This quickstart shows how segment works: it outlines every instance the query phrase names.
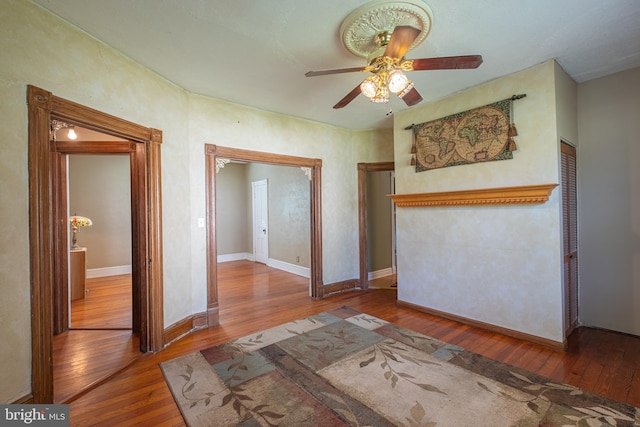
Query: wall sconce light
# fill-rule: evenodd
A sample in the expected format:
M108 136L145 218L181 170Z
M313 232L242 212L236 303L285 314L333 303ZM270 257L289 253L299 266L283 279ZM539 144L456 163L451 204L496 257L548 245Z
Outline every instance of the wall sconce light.
M51 120L51 130L54 142L56 139L56 132L59 130L69 128L68 135L67 135L69 139L73 140L77 139L77 135L75 131L75 125L56 120Z

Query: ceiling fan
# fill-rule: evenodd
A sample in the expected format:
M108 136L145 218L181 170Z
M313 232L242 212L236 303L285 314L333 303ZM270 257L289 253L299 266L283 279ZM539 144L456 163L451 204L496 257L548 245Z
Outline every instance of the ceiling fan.
M471 69L476 68L483 62L482 55L470 55L414 59L406 59L404 56L421 32L419 29L406 25L395 27L392 33L385 31L376 34L375 41L379 47L370 58L368 66L360 67L307 72L305 76L310 77L361 71L373 73L332 107L336 109L345 107L361 93L368 97L372 102L385 103L389 101L389 92L397 94L409 106L415 105L422 101L422 97L413 84L402 71L461 69ZM384 51L381 55L375 56L383 47Z

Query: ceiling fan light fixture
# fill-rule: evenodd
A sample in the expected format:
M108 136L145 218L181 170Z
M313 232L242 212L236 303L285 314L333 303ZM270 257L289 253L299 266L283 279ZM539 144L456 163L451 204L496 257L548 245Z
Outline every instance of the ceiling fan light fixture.
M378 91L379 83L379 79L377 75L371 75L362 82L360 86L361 91L367 98L371 99L375 97Z
M370 98L370 101L374 103L388 103L389 101L389 90L387 86L383 84L379 86L375 96Z
M396 93L398 97L402 98L406 95L414 88L414 83L408 80L407 79L408 82L406 86L403 89Z
M408 91L407 89L412 84L406 76L401 70L395 70L390 73L388 86L390 91L401 96L400 93Z

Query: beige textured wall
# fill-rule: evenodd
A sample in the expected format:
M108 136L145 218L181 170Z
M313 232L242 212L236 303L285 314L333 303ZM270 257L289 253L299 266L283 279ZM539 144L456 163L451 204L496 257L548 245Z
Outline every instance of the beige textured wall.
M69 213L89 217L94 224L90 227L79 228L77 235L78 245L87 248L87 269L126 266L131 266L131 207L130 184L130 160L128 155L69 155Z
M579 239L580 320L586 325L615 330L640 336L640 168L640 67L578 85L579 127L580 142L578 152Z
M577 83L563 70L559 64L554 63L556 95L556 109L558 138L574 146L579 146L578 133Z
M402 301L476 320L559 342L563 342L561 246L559 191L555 189L546 204L529 206L516 205L495 207L399 208L397 213L398 297ZM445 99L397 114L395 124L396 192L400 194L558 183L558 141L556 123L554 62L551 61L465 91ZM515 102L515 121L519 134L514 159L444 168L418 173L409 165L412 132L403 129L413 123L421 123L491 103L521 93L526 93L527 97Z
M232 254L250 252L250 248L247 244L247 236L251 233L247 228L246 217L251 215L247 197L246 176L246 164L229 163L216 175L216 200L217 208L216 215L217 243L218 255Z
M3 326L0 333L0 402L10 402L29 393L31 378L28 198L26 86L30 84L52 91L55 95L163 132L162 158L164 265L164 324L169 325L206 309L206 250L205 229L197 228L197 218L205 217L204 143L206 143L322 159L324 282L328 283L358 277L356 163L363 161L390 161L393 157L392 141L387 132L356 132L262 111L188 93L27 0L4 0L0 10L0 82L4 99L0 106L0 123L4 132L0 162L0 231L3 237L0 247L0 322Z

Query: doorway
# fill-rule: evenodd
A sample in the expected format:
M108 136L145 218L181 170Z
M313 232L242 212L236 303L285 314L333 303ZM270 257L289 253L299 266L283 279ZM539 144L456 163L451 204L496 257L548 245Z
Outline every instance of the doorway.
M216 171L232 161L241 162L252 162L276 165L301 167L308 175L311 195L310 206L310 283L312 298L322 298L324 294L322 278L322 253L321 192L321 167L323 162L319 159L315 159L238 149L205 144L206 193L207 253L207 322L209 326L219 324L219 310L217 272L218 245L216 227Z
M133 252L132 261L132 273L138 286L133 292L135 312L133 329L140 335L140 352L159 350L163 345L162 252L160 158L161 131L144 127L58 97L47 91L33 86L27 86L27 99L29 118L29 205L32 342L32 391L34 403L53 403L53 365L51 359L54 329L63 329L69 313L54 313L54 306L67 307L68 289L68 223L66 177L66 155L81 152L97 154L126 154L130 157ZM51 142L53 119L125 139L123 142L89 143L79 146L69 142Z
M393 162L380 162L376 163L358 163L358 202L359 224L359 282L361 289L369 289L369 271L371 266L369 260L369 246L370 240L368 236L369 222L367 204L368 206L367 195L367 174L373 172L381 172L386 171L393 172L395 167ZM392 232L390 247L392 254L392 268L395 274L395 239ZM392 228L394 225L394 218L392 214L390 221Z
M79 330L132 329L133 312L132 290L140 286L132 283L131 188L129 156L121 154L111 155L73 154L68 156L68 212L74 215L81 215L91 220L91 226L77 228L77 248L70 249L70 329ZM76 144L97 140L109 140L109 136L76 127Z

